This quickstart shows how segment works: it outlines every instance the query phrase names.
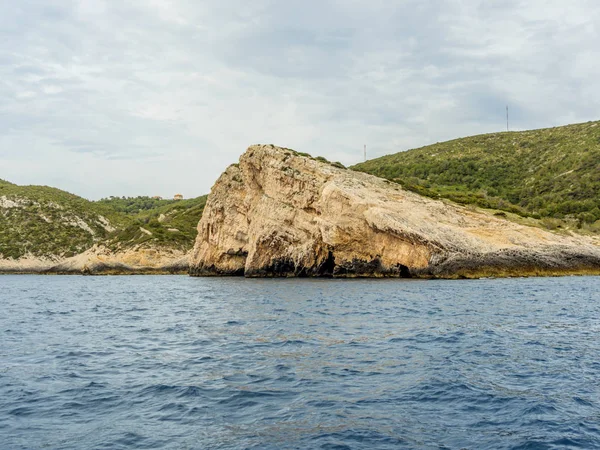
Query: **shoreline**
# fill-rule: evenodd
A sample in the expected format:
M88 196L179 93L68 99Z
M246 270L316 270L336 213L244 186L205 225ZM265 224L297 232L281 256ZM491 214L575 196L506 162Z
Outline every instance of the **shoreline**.
M180 276L187 276L191 278L233 278L256 279L308 279L312 280L319 279L342 280L393 280L466 280L489 279L520 278L551 278L575 276L600 276L600 268L559 269L551 270L534 268L523 271L519 271L515 269L505 269L470 271L463 271L453 274L443 275L430 275L418 274L409 277L393 276L383 274L367 276L362 275L326 276L299 277L295 276L253 276L218 274L191 275L188 270L173 270L155 269L109 270L94 272L70 271L58 271L46 270L42 271L28 270L0 270L0 276L7 275L84 276L165 276L173 275Z
M149 269L139 270L135 269L129 270L110 270L95 272L73 271L64 271L42 270L44 271L26 270L19 269L17 270L0 270L0 276L5 275L35 275L58 276L112 276L116 275L123 276L128 275L133 276L156 275L189 275L188 270L175 270L171 271L162 269Z

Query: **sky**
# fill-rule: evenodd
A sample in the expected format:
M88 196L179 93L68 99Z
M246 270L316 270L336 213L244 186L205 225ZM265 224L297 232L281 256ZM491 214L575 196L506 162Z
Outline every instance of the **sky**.
M208 193L221 172L252 144L263 143L284 146L349 165L361 162L365 143L370 158L465 136L506 130L506 105L510 106L510 130L541 128L600 119L600 3L596 0L301 0L3 0L0 4L0 178L19 184L51 185L93 200L109 196L161 195L168 198L179 192L187 198Z

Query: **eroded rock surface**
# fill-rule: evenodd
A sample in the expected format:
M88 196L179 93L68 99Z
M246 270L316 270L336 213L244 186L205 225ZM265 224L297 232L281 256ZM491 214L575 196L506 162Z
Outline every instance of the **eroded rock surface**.
M384 277L434 276L445 277L494 275L582 273L600 273L600 249L598 240L590 237L557 235L535 227L523 226L482 211L476 211L450 203L422 197L387 181L365 174L338 168L289 150L272 146L251 146L240 159L239 164L230 166L220 177L213 188L198 228L199 234L190 261L190 273L197 276L220 275L243 275L253 277L283 276Z
M185 273L189 267L189 254L178 250L138 246L124 250L114 251L102 245L94 245L93 247L82 253L69 258L42 258L29 255L18 259L0 259L0 273L33 273L42 274L46 273L69 274L144 274L167 273Z

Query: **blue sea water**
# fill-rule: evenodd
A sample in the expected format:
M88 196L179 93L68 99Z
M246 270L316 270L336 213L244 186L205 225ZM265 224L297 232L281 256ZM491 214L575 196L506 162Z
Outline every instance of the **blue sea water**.
M74 276L1 276L0 281L0 449L145 449L149 448L216 449L495 449L600 448L600 277L543 278L461 281L363 280L251 280L231 278L190 278L183 276L78 277Z

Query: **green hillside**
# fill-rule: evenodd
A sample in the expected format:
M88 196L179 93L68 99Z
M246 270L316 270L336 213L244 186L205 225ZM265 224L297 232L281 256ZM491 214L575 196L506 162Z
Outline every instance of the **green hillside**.
M71 256L86 250L95 243L107 238L113 231L128 224L127 218L111 209L58 189L45 186L19 186L7 183L0 183L0 255L5 258L17 258L27 254L34 256Z
M408 189L432 197L443 197L465 204L470 204L513 212L525 216L573 220L581 227L600 220L600 121L554 128L517 132L506 132L482 135L453 140L378 158L357 165L351 168L398 182Z
M110 196L112 197L102 199L96 202L96 203L107 206L116 211L130 215L134 215L175 203L178 201L145 196L131 197L120 197Z
M118 210L127 210L126 215L132 219L128 226L120 230L112 236L108 243L113 248L136 245L147 243L183 250L192 249L197 233L197 227L206 203L207 195L186 200L156 200L148 202L148 197L141 197L121 199L104 199L98 202L105 205L111 205Z
M135 207L125 210L120 207L126 199L119 199L119 202L107 200L93 202L58 189L45 186L19 186L0 180L0 258L18 258L27 255L39 257L68 257L83 252L98 243L121 249L142 244L186 250L192 248L196 233L196 228L206 201L206 196L183 201L146 202L147 196L129 199Z

